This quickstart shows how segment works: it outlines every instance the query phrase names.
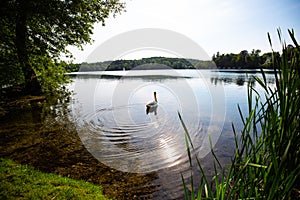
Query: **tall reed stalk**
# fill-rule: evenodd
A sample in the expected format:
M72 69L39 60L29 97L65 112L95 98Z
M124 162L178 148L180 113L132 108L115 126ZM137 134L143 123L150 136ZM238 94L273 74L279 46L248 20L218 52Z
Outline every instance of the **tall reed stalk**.
M255 77L255 81L264 89L264 98L257 92L251 83L248 84L248 114L245 118L239 106L238 108L244 127L239 135L234 129L236 150L230 166L222 167L212 148L211 152L214 157L214 177L209 181L202 167L200 160L196 156L197 166L202 174L200 186L197 191L187 191L186 182L183 177L182 180L186 199L267 199L271 200L276 199L300 199L300 89L300 47L296 40L293 30L288 30L295 47L291 48L281 39L282 33L278 30L279 39L283 47L281 60L273 60L273 65L275 81L275 87L272 87L268 84L264 70L261 70L262 78ZM192 168L191 153L193 146L186 128L184 128L186 137L187 150ZM268 33L269 42L272 48L272 42ZM179 114L182 125L185 127L183 120ZM192 186L194 177L191 175Z

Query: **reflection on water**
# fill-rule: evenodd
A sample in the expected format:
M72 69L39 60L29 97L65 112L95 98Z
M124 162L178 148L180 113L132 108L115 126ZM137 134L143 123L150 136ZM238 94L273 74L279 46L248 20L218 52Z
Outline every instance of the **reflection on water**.
M180 174L182 173L185 178L189 177L189 166L183 129L178 117L178 111L181 113L192 139L195 148L192 154L201 158L204 165L209 169L211 165L210 153L210 140L223 163L228 163L233 152L234 140L230 123L235 122L237 132L242 126L237 110L237 103L246 111L247 82L254 79L245 74L230 72L220 72L208 70L153 70L151 71L142 71L126 72L123 77L119 74L114 79L114 72L108 72L110 77L104 76L84 77L84 73L77 77L73 86L76 93L75 97L78 101L73 107L73 112L77 115L79 127L77 130L82 141L85 146L93 156L106 165L123 172L140 173L144 174L154 172L158 174L158 178L153 182L161 187L155 193L158 199L174 199L182 197L182 184ZM154 108L145 109L145 105L154 92L158 92L159 106ZM158 72L166 77L157 76ZM146 78L142 75L146 73Z
M245 113L247 109L247 81L253 81L251 77L244 74L234 72L203 70L198 71L188 70L174 70L170 72L159 70L154 70L145 77L141 76L145 71L126 72L126 77L122 74L115 77L113 73L125 73L125 72L107 72L110 76L83 75L74 78L74 83L70 85L70 89L74 90L74 102L69 108L67 102L48 106L43 109L32 107L33 110L15 113L1 122L0 157L9 157L26 164L30 164L43 171L52 172L78 179L81 179L102 185L106 194L117 199L183 199L183 188L181 180L181 173L187 180L190 175L188 158L186 151L184 132L178 117L178 110L181 114L190 134L195 147L192 156L198 156L208 174L212 169L212 157L209 153L210 147L209 137L222 164L227 164L232 156L234 144L231 123L234 122L237 131L241 130L242 124L237 111L237 103ZM159 103L157 107L146 110L145 104L153 97L153 91L157 92ZM193 173L197 176L200 172L195 169ZM275 81L267 75L268 82ZM256 89L260 93L260 87L256 85ZM40 112L49 114L42 116ZM158 76L159 73L166 76Z
M149 79L149 74L147 74L147 79L140 78L129 78L128 73L125 79L85 79L77 78L74 87L80 104L74 105L78 115L80 125L79 134L84 144L91 153L100 161L111 167L121 171L139 173L147 173L178 165L188 163L183 129L178 117L178 111L182 114L196 147L195 152L200 158L205 157L210 151L208 134L206 133L211 132L211 138L213 145L216 143L221 133L225 114L225 97L223 87L215 87L213 92L208 84L206 79L201 78L202 74L192 73L192 71L182 71L186 74L183 76L178 72L174 70L171 78ZM145 106L152 94L156 90L159 101L159 106L155 108L150 108L145 112ZM192 78L185 78L188 74ZM138 71L134 71L135 77ZM179 74L175 80L176 73Z
M96 184L100 184L108 197L115 199L133 199L137 197L141 197L152 198L156 191L160 190L160 185L152 183L158 178L158 174L154 172L146 174L126 173L110 168L96 160L86 149L83 145L77 133L77 127L76 120L74 121L69 109L68 97L64 98L48 98L47 101L43 98L33 97L25 97L9 103L17 104L9 109L10 112L0 118L0 157L14 160L15 162L32 166L36 169L44 172L57 174L79 180L84 180Z
M210 80L211 84L217 85L218 84L235 84L238 86L244 86L245 83L251 82L252 85L255 86L255 81L253 75L254 74L247 74L245 73L243 74L235 72L228 72L222 71L224 72L220 72L220 76L211 76ZM275 82L275 81L274 77L268 76L268 83L270 84L274 84Z

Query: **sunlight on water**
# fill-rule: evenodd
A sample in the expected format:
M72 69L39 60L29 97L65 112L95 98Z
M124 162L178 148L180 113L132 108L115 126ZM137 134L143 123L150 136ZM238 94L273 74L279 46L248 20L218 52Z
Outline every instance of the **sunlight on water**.
M165 196L160 193L167 190L169 198L178 198L178 192L183 190L180 176L181 172L185 177L189 177L189 166L183 129L178 116L179 110L187 127L195 148L191 154L202 159L206 166L213 165L209 159L205 159L211 150L210 141L220 155L228 160L232 154L234 140L230 123L235 122L236 130L241 130L241 124L237 110L237 103L246 111L247 83L248 79L245 74L239 74L232 72L220 72L208 70L152 70L147 76L143 76L144 71L138 71L126 72L126 76L120 76L121 72L104 72L118 77L105 78L100 76L103 72L96 73L91 77L89 72L83 73L75 79L73 85L75 93L74 97L76 101L73 105L72 109L78 120L78 133L83 143L90 153L101 162L110 167L124 172L143 173L156 172L159 177L155 184L160 186L159 195ZM153 100L153 91L157 92L158 106L150 112L146 113L146 104ZM169 76L161 77L156 76L160 73Z
M102 87L107 88L109 83L100 83L94 92L94 110L84 113L82 120L83 124L80 130L80 135L87 149L99 160L109 166L122 171L144 173L155 171L173 166L187 161L184 132L178 117L177 110L188 116L194 114L184 112L185 108L192 105L196 108L194 112L197 113L197 103L193 97L189 99L179 96L174 93L173 85L169 83L163 84L160 82L155 82L149 83L142 80L123 80L114 90L110 98L100 98L103 96ZM194 141L202 142L201 138L201 134L202 123L196 118L187 117L191 133L198 133L193 135ZM158 95L158 105L154 111L147 114L145 104L153 99L153 91L156 91ZM183 81L184 80L173 82L172 84ZM188 91L184 92L188 95ZM109 104L106 100L110 100Z

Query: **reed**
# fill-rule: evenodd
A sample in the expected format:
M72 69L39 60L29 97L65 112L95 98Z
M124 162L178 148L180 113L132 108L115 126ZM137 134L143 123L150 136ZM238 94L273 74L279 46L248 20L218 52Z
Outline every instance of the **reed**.
M239 106L238 109L244 126L241 133L236 133L233 125L236 149L230 166L222 166L212 148L211 151L214 158L214 177L209 181L202 167L200 161L196 156L197 166L202 174L199 188L188 192L185 181L182 177L185 195L185 199L292 199L300 198L300 133L300 47L296 40L293 30L288 30L295 47L291 49L282 39L282 33L278 29L278 34L280 42L283 48L282 55L280 60L273 60L273 65L275 81L275 87L271 87L268 83L263 69L261 70L262 78L255 77L255 82L259 84L265 92L262 97L255 89L252 82L248 84L248 115L244 116ZM187 151L189 156L191 169L192 165L191 149L193 146L186 128L184 128L186 137ZM183 127L185 127L184 122L178 112ZM268 33L269 42L272 48L272 42ZM196 178L191 174L191 181Z

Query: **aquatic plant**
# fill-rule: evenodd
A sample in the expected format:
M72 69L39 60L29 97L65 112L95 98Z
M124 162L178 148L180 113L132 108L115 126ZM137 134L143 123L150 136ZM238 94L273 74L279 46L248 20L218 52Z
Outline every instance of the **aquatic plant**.
M241 133L236 132L233 125L233 130L235 137L235 152L230 166L223 167L220 163L213 149L210 150L214 158L214 175L211 181L203 170L200 160L196 157L197 165L202 174L200 185L197 192L194 190L193 175L191 172L191 182L192 187L191 191L188 190L186 181L182 177L185 199L291 199L300 198L300 192L299 188L300 178L300 112L300 47L296 40L293 30L288 31L291 38L295 46L287 45L282 38L282 32L278 30L279 39L283 48L280 60L273 59L272 62L274 71L275 83L275 87L271 87L267 81L264 70L261 70L262 78L255 77L255 82L259 84L264 90L263 96L257 92L251 83L248 84L248 113L245 118L239 106L238 109L244 126ZM193 146L183 120L178 114L185 131L187 151L192 169L191 150ZM272 42L268 33L269 42L272 48Z

